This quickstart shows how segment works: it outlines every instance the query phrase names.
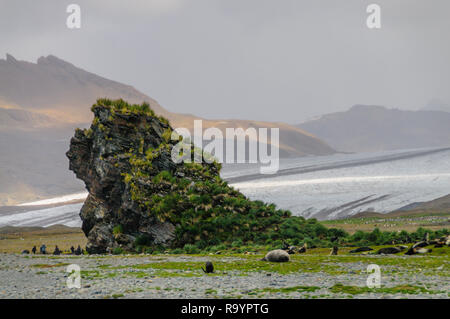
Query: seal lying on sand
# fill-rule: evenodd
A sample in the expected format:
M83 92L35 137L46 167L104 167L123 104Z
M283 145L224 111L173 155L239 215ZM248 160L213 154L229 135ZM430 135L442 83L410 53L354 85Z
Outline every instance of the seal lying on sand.
M286 251L279 249L275 250L273 250L267 253L265 257L262 260L261 258L262 261L279 262L288 262L290 259L289 255Z

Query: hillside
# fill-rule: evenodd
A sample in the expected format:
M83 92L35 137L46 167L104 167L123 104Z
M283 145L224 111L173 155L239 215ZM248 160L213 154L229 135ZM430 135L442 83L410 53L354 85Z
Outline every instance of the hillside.
M147 101L157 113L168 113L156 101L134 89L133 87L109 80L78 68L73 65L54 56L41 57L34 63L16 60L13 56L8 54L5 60L0 58L0 96L5 103L16 105L28 110L32 110L70 122L88 122L92 119L89 107L100 97L105 96L116 98L120 97L137 102Z
M64 155L69 143L70 134L75 127L86 127L92 120L91 105L100 97L123 98L132 103L141 103L145 100L156 113L169 119L174 127L184 127L192 129L194 119L201 119L192 115L172 113L164 109L153 99L130 86L104 78L81 69L52 55L41 57L34 63L16 60L13 56L7 55L6 59L0 59L0 149L0 205L11 205L26 201L81 191L83 187L68 171L68 162ZM331 154L335 151L322 141L298 128L284 123L273 123L238 120L204 120L203 129L214 126L223 129L227 127L280 127L280 156L284 157Z
M354 152L375 151L446 146L450 146L450 113L441 111L407 111L395 109L389 109L381 106L361 105L356 105L347 111L328 114L316 119L297 125L301 128L320 138L339 151Z
M104 78L79 68L54 56L41 57L34 63L19 61L8 54L6 60L0 59L0 108L9 105L13 105L17 108L36 112L67 123L88 123L93 119L89 108L98 98L105 97L113 99L122 98L132 103L138 103L147 102L155 113L169 119L174 127L182 127L191 128L194 119L202 119L194 115L172 113L163 108L153 99L130 86ZM251 126L262 127L280 127L280 149L283 156L292 156L332 154L334 150L320 140L296 127L283 123L256 122L243 120L204 120L204 129L221 123L218 128L233 127L247 127Z

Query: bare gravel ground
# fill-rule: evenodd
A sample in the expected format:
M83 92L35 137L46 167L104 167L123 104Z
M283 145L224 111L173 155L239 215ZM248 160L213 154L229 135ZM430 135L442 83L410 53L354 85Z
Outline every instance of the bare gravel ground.
M294 255L289 263L272 263L260 261L261 255L175 255L63 256L0 254L0 298L211 298L429 298L450 299L450 264L448 256L355 256L345 255L336 256ZM380 265L381 275L381 288L368 289L366 283L368 276L367 267L370 263ZM80 269L80 288L68 288L67 281L75 277L67 272L67 267L72 264L78 265ZM206 274L200 269L208 259L215 264L215 274Z

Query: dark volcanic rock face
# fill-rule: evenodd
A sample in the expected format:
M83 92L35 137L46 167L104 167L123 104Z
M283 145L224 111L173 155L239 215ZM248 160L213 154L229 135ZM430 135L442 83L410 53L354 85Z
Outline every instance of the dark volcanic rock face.
M148 234L155 244L169 244L173 238L174 226L169 223L161 223L151 217L145 216L139 206L132 201L130 190L124 180L124 173L131 171L130 154L141 149L156 148L163 143L162 134L170 129L168 124L159 120L156 116L138 114L130 112L116 112L106 105L96 105L92 108L95 115L94 122L89 130L76 130L75 135L71 140L70 149L67 153L70 163L70 170L74 171L77 177L85 182L89 195L81 211L80 216L83 222L82 228L89 240L87 250L91 253L102 253L114 247L122 247L131 248L137 235ZM162 168L173 170L175 165L171 159L170 152L165 152L156 160L155 165ZM119 224L123 231L113 231Z

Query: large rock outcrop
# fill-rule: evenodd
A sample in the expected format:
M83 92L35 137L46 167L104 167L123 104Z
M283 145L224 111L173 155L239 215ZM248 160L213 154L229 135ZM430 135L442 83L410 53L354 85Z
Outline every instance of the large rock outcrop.
M290 217L290 211L276 210L274 205L268 205L258 201L251 201L239 192L230 187L219 177L220 163L175 163L171 157L172 148L179 140L171 141L172 129L167 120L154 114L147 104L130 105L122 100L111 101L101 98L92 108L95 117L90 128L83 130L77 129L71 141L67 155L70 161L70 169L85 183L89 195L80 213L82 228L88 239L87 251L91 253L105 253L117 247L127 250L132 250L139 246L183 247L187 244L195 244L198 248L225 243L229 244L236 241L244 243L265 243L269 240L296 238L301 240L305 234L297 231L307 222L310 237L317 236L316 232L326 233L326 229L314 221L306 221L300 217Z
M76 129L75 135L71 140L70 149L67 153L70 163L70 170L74 171L77 177L85 182L89 194L79 215L83 221L82 228L89 240L87 250L92 253L101 253L118 246L125 247L131 249L137 235L146 234L153 239L152 244L168 244L174 237L175 225L165 222L159 222L156 217L148 216L132 198L130 187L124 180L124 174L131 171L132 166L130 162L132 155L145 149L156 148L163 143L163 134L170 131L168 123L156 116L145 108L132 110L125 102L122 109L113 107L108 100L99 100L98 104L92 107L95 117L92 126L87 130ZM175 170L175 165L171 159L169 152L161 152L160 156L152 162L157 170Z

